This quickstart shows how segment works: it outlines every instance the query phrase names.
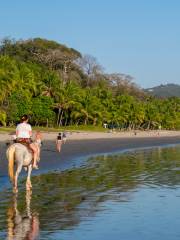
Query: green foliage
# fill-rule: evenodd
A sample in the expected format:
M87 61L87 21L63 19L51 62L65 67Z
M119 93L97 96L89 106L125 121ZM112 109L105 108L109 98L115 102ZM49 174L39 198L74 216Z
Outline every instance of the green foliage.
M26 114L31 115L31 111L32 103L30 96L27 95L26 92L21 91L17 91L13 93L12 94L8 99L8 106L6 109L7 115L7 119L10 124L15 123L19 121L22 115L26 113Z
M53 110L53 99L49 98L51 97L44 96L40 96L33 99L32 100L32 115L31 122L35 124L33 125L46 125L48 128L49 124L51 126L54 124L55 120L55 113L51 110Z
M5 126L6 126L6 121L7 115L6 117L6 112L5 112L1 110L0 111L0 125Z
M19 76L19 72L18 67L15 61L11 58L7 56L0 56L0 101L1 103L5 100L8 95L16 86L18 82Z
M75 128L102 127L104 122L117 127L121 130L132 129L158 129L159 124L164 129L180 129L180 98L175 98L159 99L152 97L148 97L132 82L132 78L128 75L118 74L112 74L108 75L103 73L100 66L93 57L83 58L79 52L56 42L38 38L22 41L17 41L6 39L3 40L0 49L0 125L13 125L17 123L22 114L29 114L31 117L31 123L36 126L63 127L73 126ZM81 65L78 65L77 58L81 58Z

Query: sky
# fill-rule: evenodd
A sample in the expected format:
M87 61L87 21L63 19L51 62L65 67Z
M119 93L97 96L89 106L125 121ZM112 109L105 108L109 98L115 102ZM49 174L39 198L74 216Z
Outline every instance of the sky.
M77 50L83 54L89 54L96 58L98 62L104 69L104 73L120 73L127 74L132 76L136 84L143 88L148 88L162 84L173 83L180 84L180 0L65 0L0 0L0 38L9 37L18 40L39 37L55 41Z

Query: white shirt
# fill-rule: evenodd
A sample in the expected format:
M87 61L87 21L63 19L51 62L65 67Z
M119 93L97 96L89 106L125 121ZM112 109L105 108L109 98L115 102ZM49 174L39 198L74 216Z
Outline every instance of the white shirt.
M32 129L30 124L26 123L22 123L18 124L16 128L16 132L17 138L30 138L31 136Z

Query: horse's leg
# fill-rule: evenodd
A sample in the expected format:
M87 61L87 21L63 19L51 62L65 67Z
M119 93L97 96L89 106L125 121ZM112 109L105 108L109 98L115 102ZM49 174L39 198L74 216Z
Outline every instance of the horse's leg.
M28 191L32 189L31 178L30 180L32 169L32 165L31 163L28 167L28 174L26 184L26 190Z
M14 179L14 190L13 188L14 193L17 193L18 191L18 177L22 169L22 164L19 164L17 167Z

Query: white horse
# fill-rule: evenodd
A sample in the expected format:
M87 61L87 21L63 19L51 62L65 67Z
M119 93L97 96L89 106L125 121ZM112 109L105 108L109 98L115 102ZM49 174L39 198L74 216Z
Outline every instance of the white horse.
M15 143L11 145L8 148L6 153L8 161L8 168L9 176L13 186L13 192L16 193L18 192L18 177L23 167L26 167L27 169L27 173L26 190L31 190L32 186L30 177L31 177L33 159L33 155L31 151L28 148L28 147L20 143ZM34 142L38 147L40 151L41 142L42 141L36 141ZM14 168L16 165L16 170L14 175Z

